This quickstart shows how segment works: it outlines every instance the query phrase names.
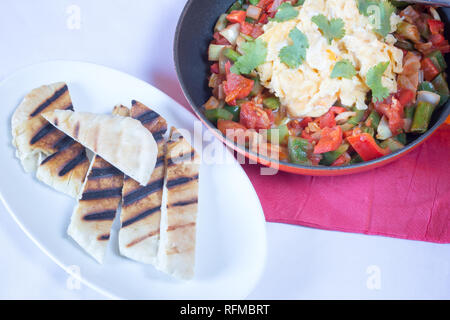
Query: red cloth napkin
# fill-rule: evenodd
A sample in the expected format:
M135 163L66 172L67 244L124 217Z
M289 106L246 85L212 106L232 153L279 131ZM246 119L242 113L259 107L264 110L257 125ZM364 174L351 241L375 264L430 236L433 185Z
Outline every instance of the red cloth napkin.
M411 153L388 165L363 173L345 176L331 177L322 177L302 176L280 172L274 176L260 176L260 165L244 165L244 168L252 182L260 199L267 221L301 225L316 228L394 237L415 240L443 243L450 243L450 126L444 126L423 144Z

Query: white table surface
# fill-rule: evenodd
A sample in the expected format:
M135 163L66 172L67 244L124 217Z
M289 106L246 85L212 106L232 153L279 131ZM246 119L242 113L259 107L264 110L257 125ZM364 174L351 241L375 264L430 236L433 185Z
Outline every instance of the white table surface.
M93 62L123 71L146 81L167 93L182 104L187 105L177 81L172 58L172 42L177 20L186 0L39 0L1 0L0 5L0 80L22 67L44 61L59 59ZM339 298L362 299L450 299L450 246L419 242L318 230L294 226L268 223L268 258L266 270L260 282L250 295L248 299L320 299ZM0 206L0 299L103 299L101 295L87 287L73 287L67 274L55 264L31 242L14 222L4 208ZM78 9L80 13L79 25L76 17Z

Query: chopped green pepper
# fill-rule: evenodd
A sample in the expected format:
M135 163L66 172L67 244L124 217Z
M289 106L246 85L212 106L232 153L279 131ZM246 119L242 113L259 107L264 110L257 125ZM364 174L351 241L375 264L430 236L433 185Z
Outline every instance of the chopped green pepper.
M230 48L225 48L223 51L224 56L234 62L236 62L241 55L237 52L234 50Z
M403 49L409 51L413 51L415 49L414 46L410 41L406 40L399 40L399 38L395 44L395 46L401 49Z
M209 120L214 123L217 123L217 120L221 119L226 120L232 120L233 116L233 114L225 109L223 108L215 108L217 109L213 109L207 110L205 111L205 115L208 119Z
M439 103L439 107L446 103L450 96L450 91L448 87L448 85L445 79L443 74L441 72L432 82L437 94L441 95L441 99Z
M320 162L319 164L323 165L328 166L332 165L338 158L348 150L349 146L348 144L343 144L337 148L335 151L331 151L329 152L323 153L323 157Z
M384 149L387 147L393 152L397 151L405 147L404 146L404 145L397 140L393 138L389 138L380 143L380 146Z
M267 108L272 109L270 110L275 110L279 108L280 106L280 102L278 98L276 97L271 97L263 99L263 105Z
M351 164L355 164L363 162L363 160L359 154L354 154L356 155L352 156L350 163Z
M420 133L424 133L428 128L431 117L432 114L434 110L434 106L432 104L422 101L420 102L419 102L415 111L413 121L412 120L411 132Z
M418 89L420 91L424 91L435 92L435 91L434 87L432 83L427 81L423 81L425 82L420 83Z
M416 107L413 105L414 106L406 107L404 110L405 118L413 120L411 119L413 119Z
M407 137L405 133L401 133L393 137L395 139L404 145L406 145L407 141Z
M239 122L240 118L240 112L241 108L238 106L231 106L227 105L223 108L232 114L233 116L232 120L236 122Z
M253 78L251 79L255 82L254 83L251 93L250 91L250 96L255 96L262 92L263 88L263 86L261 85L258 77Z
M447 65L441 51L437 50L436 50L426 56L426 57L431 59L434 65L438 68L439 68L439 72L443 72L447 67Z
M229 9L227 12L228 13L230 13L235 10L241 10L242 8L243 2L245 1L241 0L237 0Z
M349 119L348 122L350 124L354 125L358 125L363 119L365 112L365 110L356 110L355 109L356 115Z
M372 110L367 120L366 119L366 123L370 125L370 127L374 129L375 130L377 129L381 119L380 115L376 110Z
M371 127L364 126L362 129L363 132L368 133L372 136L374 137L375 135L375 129Z
M280 144L282 144L286 143L286 140L289 135L289 130L287 126L288 125L282 125L277 128L274 128L267 130L267 137L268 141L272 143L276 142ZM273 141L277 135L278 135L278 141Z
M290 161L293 163L308 165L312 162L308 159L308 152L312 151L313 148L311 144L308 140L297 137L289 136L288 141L288 149Z

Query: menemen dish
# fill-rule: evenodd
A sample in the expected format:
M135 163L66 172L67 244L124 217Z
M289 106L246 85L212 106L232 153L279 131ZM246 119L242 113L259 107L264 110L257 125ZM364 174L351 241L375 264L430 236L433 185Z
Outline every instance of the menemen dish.
M418 135L427 131L433 112L442 106L450 96L445 71L447 67L444 57L450 50L450 45L443 35L445 25L435 7L420 5L405 5L399 2L383 0L239 0L218 18L208 52L211 73L208 82L213 94L204 106L204 114L225 135L234 137L252 132L267 137L267 147L282 161L306 165L341 166L375 159L399 150ZM247 145L249 140L239 140Z

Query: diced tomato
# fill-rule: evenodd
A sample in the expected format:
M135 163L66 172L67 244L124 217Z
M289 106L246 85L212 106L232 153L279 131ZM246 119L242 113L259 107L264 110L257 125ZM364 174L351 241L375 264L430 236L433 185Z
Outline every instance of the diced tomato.
M257 3L257 7L264 9L265 9L270 5L272 4L274 0L260 0L258 4Z
M248 22L245 21L241 23L241 27L240 32L247 35L251 36L252 33L254 28L254 25Z
M306 132L306 130L303 130L301 134L301 137L307 140L312 143L312 142L316 141L315 140L311 135L310 133Z
M400 89L395 95L396 99L397 98L401 105L405 107L410 105L414 100L415 98L415 94L412 90L406 89Z
M227 132L227 130L236 130L241 129L245 131L246 130L245 126L244 126L239 123L229 120L227 120L219 119L217 123L217 127L225 136Z
M236 99L242 99L248 96L253 88L254 81L246 78L240 75L235 74L230 71L231 63L227 62L225 66L226 70L226 81L223 82L223 87L225 95L226 95L225 100L229 105L236 105Z
M318 166L323 157L321 154L312 154L308 156L308 159L311 161L311 165L317 166L317 164Z
M245 21L246 17L246 12L244 11L239 10L235 10L226 16L227 20L231 23L241 23Z
M446 44L441 46L438 49L442 52L440 53L445 54L450 53L450 44L449 46L448 41L446 41Z
M300 121L296 120L292 120L288 122L287 125L290 135L294 136L298 136L301 133L304 126L302 126Z
M304 117L300 123L300 126L303 128L305 128L308 124L309 123L313 121L314 120L310 117L305 117L305 119Z
M217 63L215 63L211 65L210 69L211 73L219 74L220 73L219 68L219 64Z
M331 166L340 166L348 164L351 160L351 159L350 155L346 152L340 156L333 162Z
M268 116L270 123L271 126L274 123L275 119L275 117L271 109L264 108L263 110L265 111Z
M433 46L438 47L444 44L445 40L446 40L444 36L440 34L433 34L430 38L431 43L432 41Z
M368 161L384 156L390 152L388 148L384 149L378 146L375 140L370 134L366 133L362 133L358 135L347 137L347 141L350 143L353 148L361 157L364 161Z
M343 138L342 137L342 130L340 126L337 126L333 128L326 127L322 129L321 133L321 137L314 149L314 154L319 154L327 152L336 150L342 143Z
M391 131L394 135L400 133L404 125L404 105L402 105L398 99L392 98L392 103L387 113L387 115L389 127Z
M421 65L422 69L424 72L424 76L427 82L428 81L432 81L438 74L439 76L439 69L435 66L430 58L426 58L422 60Z
M215 32L213 35L214 41L213 39L213 44L222 45L230 45L229 41L218 32Z
M443 22L438 20L428 19L427 21L431 32L433 35L443 33L444 31L444 24Z
M320 128L322 129L326 127L332 128L336 126L335 115L334 117L334 112L330 110L319 118L317 119Z
M264 35L264 30L262 29L263 28L257 25L254 25L252 31L250 35L255 39L262 35L263 33Z
M343 107L334 106L330 108L330 111L334 112L335 114L339 114L347 111L347 109Z
M258 23L265 24L269 23L268 22L268 17L267 13L263 13L260 17L258 21Z
M256 130L265 129L270 129L271 123L268 113L262 108L256 105L252 100L241 105L240 118L240 124L244 126L249 129L258 129Z

